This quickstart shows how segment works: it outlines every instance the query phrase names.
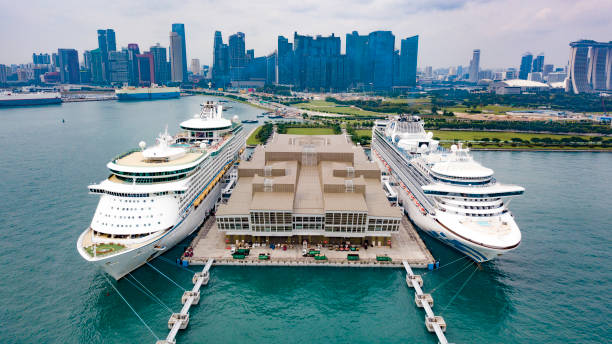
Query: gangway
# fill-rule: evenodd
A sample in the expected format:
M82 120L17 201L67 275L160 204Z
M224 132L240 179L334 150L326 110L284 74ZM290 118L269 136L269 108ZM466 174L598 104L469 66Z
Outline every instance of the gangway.
M420 275L415 275L407 261L403 260L403 264L407 272L406 281L408 286L415 289L415 302L418 307L422 307L425 311L426 314L425 319L425 324L429 332L435 332L440 344L449 344L444 334L446 328L446 324L443 318L434 314L432 309L433 303L433 299L430 294L424 294L421 288L423 284L423 281Z
M191 291L185 291L181 300L184 305L179 313L173 313L169 319L168 324L170 331L166 339L157 341L156 344L175 344L176 340L175 338L179 330L186 329L189 322L189 310L192 305L198 305L200 298L200 289L202 285L207 285L209 281L210 277L209 271L215 259L210 258L201 272L197 272L193 277L194 286Z

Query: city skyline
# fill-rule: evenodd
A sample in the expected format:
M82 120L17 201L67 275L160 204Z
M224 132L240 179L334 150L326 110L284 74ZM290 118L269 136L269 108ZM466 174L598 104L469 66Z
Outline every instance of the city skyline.
M146 5L116 3L110 6L95 4L86 5L93 11L87 11L78 6L79 16L69 16L77 8L64 3L40 4L36 10L46 11L46 15L36 16L31 13L33 6L18 4L3 6L0 27L15 35L5 37L5 48L0 56L0 62L9 65L29 62L33 52L51 53L60 48L77 49L80 58L83 51L95 49L97 44L92 37L99 28L113 28L116 34L117 49L133 42L145 47L159 43L167 48L171 23L185 23L187 54L183 58L187 61L197 57L203 65L211 65L213 57L213 37L216 29L227 35L243 31L247 37L247 49L254 49L257 56L266 55L276 50L278 36L291 37L296 31L306 35L334 35L342 37L353 31L365 32L388 30L395 34L395 46L399 47L402 39L419 34L419 69L429 65L437 68L461 65L467 66L473 49L481 49L480 68L500 68L517 65L524 51L545 52L547 63L566 65L568 61L567 43L583 38L605 41L602 33L612 31L612 24L605 13L612 11L612 4L601 1L584 1L577 4L565 1L541 1L536 4L525 1L500 2L458 1L385 1L361 2L352 6L303 2L298 5L274 3L258 4L256 9L246 3L203 5L194 3L164 4L146 3ZM235 23L228 16L247 12L252 19ZM216 13L203 22L200 14L213 7ZM346 41L342 39L341 52L345 51ZM40 30L45 26L53 27L53 30ZM463 22L468 17L480 19ZM498 13L505 13L501 19Z

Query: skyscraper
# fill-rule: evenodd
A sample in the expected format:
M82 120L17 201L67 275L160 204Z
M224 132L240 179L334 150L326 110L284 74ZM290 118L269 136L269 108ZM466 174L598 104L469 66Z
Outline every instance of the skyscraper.
M533 61L532 68L532 72L544 72L544 62L545 56L544 58L544 53L541 53L537 55L537 56Z
M275 82L278 84L288 85L293 83L293 44L289 43L288 39L282 36L278 36L277 43L276 65L275 70Z
M191 72L195 75L200 75L201 73L200 60L198 59L192 59L191 62Z
M469 81L472 82L478 82L478 77L480 69L479 63L480 61L480 49L475 49L473 52L473 56L470 62L469 71Z
M138 62L136 55L140 54L139 46L135 43L129 43L127 48L129 65L128 64L129 69L128 73L129 79L129 84L133 86L139 85L139 81Z
M236 34L229 36L228 46L229 48L229 63L230 81L245 80L246 68L247 62L245 48L245 35L241 32L237 32Z
M183 55L183 50L182 37L178 33L174 31L170 33L170 53L171 75L171 81L176 82L181 82L186 81L185 77L184 70L186 71L186 66L183 64L186 63L185 59Z
M105 81L103 64L102 51L99 49L95 49L90 51L91 57L91 81L96 84L103 84Z
M346 47L347 71L347 78L349 83L354 87L361 83L366 82L366 78L367 72L366 68L368 52L368 35L359 35L357 31L353 31L352 33L346 35Z
M568 76L569 82L566 86L566 91L577 93L575 94L589 92L595 90L612 90L612 51L612 42L604 43L591 40L582 40L570 43L570 54Z
M154 66L153 55L149 52L142 52L144 53L136 55L138 63L139 83L142 86L149 86L155 82Z
M49 64L51 63L49 54L45 54L41 53L39 54L33 53L33 64L37 65L44 64Z
M127 49L123 51L109 51L109 55L108 59L110 72L110 77L109 82L113 83L120 84L128 83L129 79L129 55Z
M320 36L314 37L310 36L300 35L294 32L294 73L295 83L298 88L315 90L328 89L340 89L345 87L344 83L345 79L344 56L340 57L340 38L333 34L327 37ZM338 75L338 71L342 71L343 75ZM339 64L342 64L341 69Z
M79 67L78 54L77 50L73 49L58 49L59 64L60 78L61 83L66 83L77 84L80 82Z
M408 86L416 86L417 56L418 58L418 35L401 40L400 70L400 81L401 85Z
M180 43L182 51L181 55L182 57L181 63L182 69L182 77L180 81L187 81L187 59L186 54L185 29L184 24L180 23L172 24L172 32L177 33L180 38ZM179 81L175 80L173 77L173 81Z
M115 33L113 29L97 29L98 39L98 47L102 55L102 65L103 75L104 81L109 81L110 77L110 68L108 62L108 52L116 50L116 42Z
M220 31L215 31L214 39L213 56L213 63L212 74L213 82L219 87L224 87L229 81L229 50L227 45L223 43L222 35Z
M527 80L528 76L532 69L533 57L533 55L529 52L527 52L522 56L519 71L519 79Z
M170 79L170 72L168 68L167 55L167 49L161 46L158 42L155 46L150 47L150 52L153 57L154 70L155 78L154 78L156 83L161 84L167 83Z
M91 51L87 50L83 52L83 58L84 64L83 62L83 67L88 70L91 71L92 65Z
M390 89L393 85L393 62L395 37L391 31L376 31L369 34L368 41L368 64L370 75L369 79L375 89Z
M604 91L606 90L606 64L608 56L609 46L605 44L599 44L592 46L590 50L589 63L589 69L588 73L591 84L593 90Z

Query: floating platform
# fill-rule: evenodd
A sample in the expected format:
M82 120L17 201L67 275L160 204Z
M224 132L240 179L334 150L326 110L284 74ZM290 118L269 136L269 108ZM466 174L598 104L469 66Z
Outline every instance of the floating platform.
M303 245L295 245L285 251L279 248L273 249L266 247L250 247L250 254L240 259L234 259L231 250L227 249L228 245L225 241L225 235L218 230L214 217L210 217L203 225L190 245L193 249L193 255L189 257L181 257L191 265L204 265L210 259L214 259L214 265L253 266L289 266L362 267L378 267L403 268L402 262L406 261L414 268L425 268L436 262L410 222L404 217L401 223L399 232L392 234L391 239L392 246L376 246L366 249L362 248L357 252L337 251L325 248L317 248L320 252L320 256L324 256L328 259L315 259L315 257L303 257ZM359 253L359 260L347 260L347 253ZM260 254L269 254L269 259L259 259ZM379 260L382 256L390 258L388 260Z

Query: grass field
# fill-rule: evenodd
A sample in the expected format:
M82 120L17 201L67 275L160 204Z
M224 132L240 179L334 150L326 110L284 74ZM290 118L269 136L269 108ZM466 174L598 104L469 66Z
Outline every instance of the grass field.
M331 128L287 128L287 134L298 135L333 135L334 133L333 129Z
M348 115L359 116L380 116L381 113L363 110L356 108L348 106L344 106L340 105L334 103L321 100L312 100L307 103L298 103L293 106L303 109L327 113L332 113Z
M257 145L262 143L256 138L257 133L262 129L262 126L258 126L249 137L246 142L247 145Z
M577 136L587 140L592 137L587 136L569 135L543 134L521 133L513 132L479 131L462 131L440 130L433 131L435 137L439 138L441 140L449 140L472 141L479 141L483 138L488 138L490 139L497 138L502 141L511 141L513 137L528 141L533 138L543 138L548 137L556 139L568 138L573 136Z
M480 106L476 107L476 110L480 110L483 113L490 113L498 115L506 115L506 112L512 111L524 110L528 108L518 107L507 106L493 105L488 105L484 106ZM457 106L453 107L448 107L444 109L450 112L468 113L468 108L464 106Z
M367 137L371 137L372 131L367 129L357 129L359 130L355 130L356 134L360 137L364 137L363 136Z

